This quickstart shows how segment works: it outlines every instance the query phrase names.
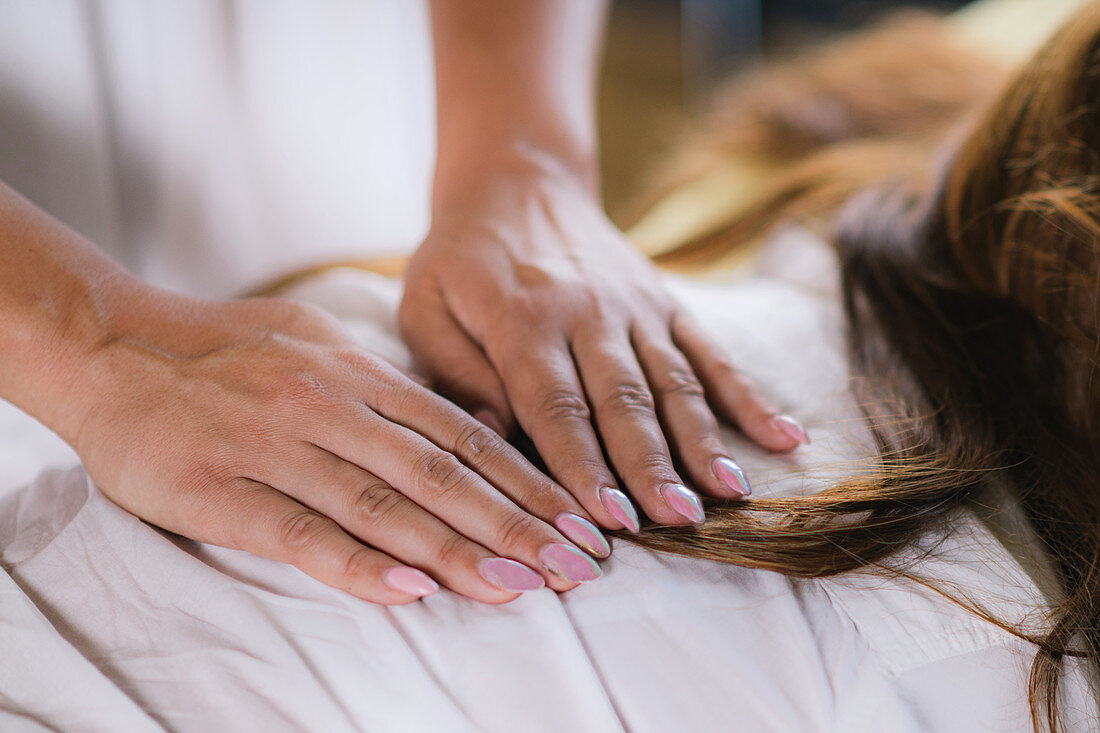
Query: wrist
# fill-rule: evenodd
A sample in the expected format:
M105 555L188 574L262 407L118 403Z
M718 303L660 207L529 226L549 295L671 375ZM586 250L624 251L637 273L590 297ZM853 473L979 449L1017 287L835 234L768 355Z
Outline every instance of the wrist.
M60 284L44 300L46 307L40 307L16 329L8 331L13 368L3 375L4 393L11 401L49 427L76 449L81 426L91 406L108 399L100 356L113 346L131 339L131 325L155 312L155 303L167 296L122 270L118 269L95 277L78 277Z
M549 185L568 187L591 199L595 205L600 206L598 166L595 151L569 150L564 146L544 146L523 138L505 138L477 148L470 148L463 162L437 166L432 199L433 218L447 215L451 212L467 210L471 201L481 198L495 189L515 194Z

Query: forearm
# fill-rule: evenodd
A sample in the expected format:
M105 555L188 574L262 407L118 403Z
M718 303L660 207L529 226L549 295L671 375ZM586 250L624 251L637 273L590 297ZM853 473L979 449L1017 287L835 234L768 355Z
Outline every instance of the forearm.
M530 166L538 168L557 168L580 179L595 195L598 186L597 143L594 106L597 62L607 3L594 0L432 0L432 11L437 83L438 149L434 194L436 209L470 185L470 178L503 166Z
M139 283L88 242L0 183L0 396L33 415L71 441L70 417L78 402L74 383L84 361L103 341L111 338L126 299L143 291Z

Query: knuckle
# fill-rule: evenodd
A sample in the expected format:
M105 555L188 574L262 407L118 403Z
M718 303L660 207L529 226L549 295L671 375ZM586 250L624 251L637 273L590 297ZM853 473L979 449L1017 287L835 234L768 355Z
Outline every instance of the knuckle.
M637 465L643 472L648 473L672 476L672 467L669 457L665 454L659 451L649 451L640 458Z
M466 556L469 546L467 542L461 535L455 534L451 534L437 546L434 553L435 563L438 567L445 568L452 568L461 563Z
M334 351L334 357L347 368L355 374L363 374L372 375L377 372L379 366L376 360L366 353L354 347L344 347Z
M654 401L648 387L640 382L632 380L625 380L614 385L605 396L602 406L609 412L620 413L635 413L639 412L650 413L654 412Z
M481 459L492 458L500 449L500 438L488 427L477 423L473 423L463 428L457 442L457 450L473 459Z
M368 549L363 547L353 551L345 558L342 569L342 576L349 579L365 577L373 572L375 561L375 554Z
M608 467L604 461L592 454L587 454L571 457L568 464L573 467L580 473L591 477L597 482L608 482L614 484L614 480Z
M395 491L379 482L372 482L369 486L362 488L356 496L352 508L352 512L355 519L359 524L376 526L390 522L398 511L403 498Z
M517 282L524 287L520 292L536 290L540 288L551 288L562 284L562 278L556 270L544 262L536 261L518 262L513 269Z
M675 395L692 398L702 398L704 394L703 387L694 373L686 369L671 369L660 378L657 388L662 394Z
M555 420L569 419L590 421L591 417L591 411L584 397L571 390L565 389L557 389L549 392L543 396L539 402L538 411L544 417Z
M324 529L325 521L323 517L307 509L302 509L285 514L280 520L276 528L276 539L281 547L293 555L309 550L317 543Z
M431 492L450 493L461 484L464 476L464 468L460 461L452 455L446 453L433 451L418 462L420 469L420 480L423 488Z
M176 490L180 497L188 501L199 501L207 505L219 489L231 485L233 479L240 473L227 465L207 459L199 459L185 469L176 485Z
M314 371L305 369L299 369L286 372L281 376L278 391L283 400L298 406L320 406L326 404L329 398L329 390L326 384Z
M334 333L339 333L341 328L337 319L330 313L319 306L309 303L295 301L292 308L288 310L286 318L288 326L296 331L308 334L316 334L319 330L324 329Z
M507 518L499 527L496 534L496 544L505 551L521 546L524 541L538 532L539 521L530 515L522 512L517 512Z

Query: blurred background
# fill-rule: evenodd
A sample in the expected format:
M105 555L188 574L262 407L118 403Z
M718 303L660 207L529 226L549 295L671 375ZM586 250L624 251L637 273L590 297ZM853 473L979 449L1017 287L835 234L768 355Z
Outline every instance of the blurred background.
M600 115L605 203L612 218L622 225L638 183L670 145L690 114L704 104L708 93L723 77L821 40L832 34L852 30L902 7L917 7L933 11L951 11L967 3L960 0L670 0L614 0L606 44L600 96Z

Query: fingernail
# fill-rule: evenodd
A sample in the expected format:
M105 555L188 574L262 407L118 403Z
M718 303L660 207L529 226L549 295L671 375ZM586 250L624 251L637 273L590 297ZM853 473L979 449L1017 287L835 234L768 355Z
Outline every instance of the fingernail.
M506 437L503 423L492 410L486 409L481 409L472 414L474 418L491 429L499 435Z
M590 554L600 558L605 558L609 556L611 551L610 544L596 526L584 518L572 513L562 513L554 522L555 527L566 537Z
M640 532L640 523L638 513L632 502L624 492L616 488L602 487L599 492L601 502L612 516L618 521L623 524L628 531L635 533Z
M539 560L549 571L571 582L584 582L597 579L602 575L602 571L593 559L574 547L560 542L543 547L539 554Z
M788 436L802 444L808 444L811 442L807 433L801 424L791 416L787 415L780 415L773 418L773 423Z
M519 562L505 558L494 557L481 560L478 564L478 572L488 582L500 589L513 592L520 592L539 589L545 585L542 576Z
M700 498L692 491L681 485L671 484L661 488L660 493L671 508L694 523L700 523L704 521L704 512Z
M712 465L714 473L723 484L743 496L751 495L751 487L743 471L738 464L728 457L719 457L714 460Z
M415 568L402 566L389 568L382 575L383 582L391 588L397 591L420 597L431 595L439 590L439 585L428 575Z

